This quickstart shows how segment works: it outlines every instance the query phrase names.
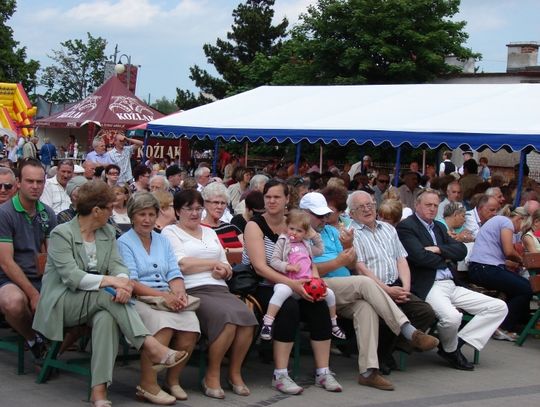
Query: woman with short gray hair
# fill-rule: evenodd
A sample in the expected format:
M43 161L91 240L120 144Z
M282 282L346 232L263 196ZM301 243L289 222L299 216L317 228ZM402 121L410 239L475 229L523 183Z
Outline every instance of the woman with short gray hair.
M203 189L201 194L204 201L205 212L202 219L201 225L212 228L217 234L223 248L228 252L241 252L243 249L243 235L241 230L237 227L223 220L224 214L228 211L227 207L229 203L229 192L223 183L214 182L209 184Z
M200 332L199 323L194 311L183 310L188 304L188 297L185 290L183 275L178 266L174 252L168 240L154 231L155 223L160 206L158 201L150 192L137 192L131 196L126 207L133 227L118 239L119 252L130 273L130 279L134 282L133 292L134 296L146 296L161 297L170 311L153 309L149 304L139 300L135 302L135 307L146 327L159 342L176 350L184 350L190 354L194 347ZM146 358L141 358L141 374L140 383L136 388L136 394L138 398L157 404L173 404L178 400L187 400L187 394L179 384L180 374L186 364L187 360L168 370L166 376L166 387L168 392L162 390L157 381L157 376Z

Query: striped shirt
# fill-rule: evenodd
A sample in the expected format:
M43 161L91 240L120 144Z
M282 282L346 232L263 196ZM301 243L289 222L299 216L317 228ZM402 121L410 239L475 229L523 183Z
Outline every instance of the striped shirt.
M117 181L119 185L123 185L132 181L133 175L132 177L131 164L130 160L133 150L133 145L125 146L120 152L115 148L109 151L108 154L113 163L120 167L120 172L119 177Z
M374 231L365 225L354 222L352 224L354 231L354 246L357 257L357 261L362 262L384 283L388 285L394 283L399 277L397 266L397 259L407 257L407 253L399 239L395 228L389 224L384 222L376 221L376 226Z

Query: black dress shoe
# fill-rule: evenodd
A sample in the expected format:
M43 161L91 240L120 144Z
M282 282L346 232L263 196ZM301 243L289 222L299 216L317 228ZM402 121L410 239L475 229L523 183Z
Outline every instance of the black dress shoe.
M379 360L379 372L384 375L390 375L390 374L392 370L396 370L398 367L393 355L392 356L391 354L384 357L380 357Z
M458 350L451 352L446 352L442 349L439 349L437 354L444 359L454 368L460 370L464 370L469 371L474 370L474 366L472 363L468 362L464 355Z

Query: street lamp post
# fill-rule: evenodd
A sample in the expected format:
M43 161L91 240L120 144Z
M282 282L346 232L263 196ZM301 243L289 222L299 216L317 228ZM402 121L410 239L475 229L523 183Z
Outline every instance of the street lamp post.
M129 56L125 54L121 54L118 59L118 61L114 68L115 71L118 76L126 71L126 64L122 64L122 58L125 57L127 61L127 66L126 85L129 91L130 87L131 71L131 56Z

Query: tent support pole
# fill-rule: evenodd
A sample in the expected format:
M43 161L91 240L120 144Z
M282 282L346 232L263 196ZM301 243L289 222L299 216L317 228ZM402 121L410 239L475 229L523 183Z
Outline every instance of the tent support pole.
M395 167L394 178L393 183L395 188L396 187L397 188L399 181L400 166L401 156L401 146L398 146L396 150L396 162Z
M526 163L526 153L524 149L520 152L519 172L518 175L518 181L517 186L516 195L514 203L514 206L519 206L521 200L521 196L523 181L523 174L524 166Z
M214 154L212 168L212 173L214 177L217 176L217 163L219 156L219 141L216 137L214 148Z
M319 171L321 175L323 172L323 145L321 142L320 146L320 150L319 165Z
M247 168L248 164L248 155L249 145L249 141L246 141L245 144L244 161L244 167Z
M299 173L299 169L301 150L301 142L298 142L297 146L296 144L296 148L295 167L295 175L298 175Z
M144 140L142 149L141 160L141 164L144 164L146 161L146 155L150 132L147 130L145 130L144 133Z
M426 151L424 148L422 151L422 174L425 174L426 170Z

